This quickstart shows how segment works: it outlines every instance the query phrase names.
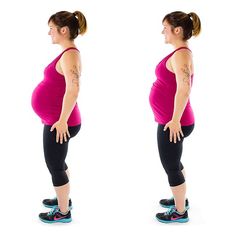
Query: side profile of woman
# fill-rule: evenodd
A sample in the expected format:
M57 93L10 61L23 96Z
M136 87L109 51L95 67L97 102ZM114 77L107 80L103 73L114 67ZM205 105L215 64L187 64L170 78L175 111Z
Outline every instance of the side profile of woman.
M43 199L43 205L53 209L49 212L39 214L40 220L46 223L50 223L61 222L66 223L71 222L71 211L72 203L69 197L70 188L69 181L69 172L65 160L67 155L69 140L79 132L81 125L81 119L79 109L76 101L79 93L79 82L81 71L81 64L80 53L75 44L74 40L77 36L85 33L87 28L86 20L83 14L77 10L73 13L65 11L61 11L54 14L49 18L48 23L50 29L48 33L51 37L53 44L61 45L62 51L44 70L44 79L33 91L31 103L34 111L41 119L44 125L43 136L43 145L46 164L52 177L52 181L56 194L56 198L52 199Z
M164 199L160 200L161 206L170 209L164 213L157 213L156 218L161 222L165 223L178 222L183 223L189 221L188 212L189 204L186 198L186 194L185 171L181 159L184 139L193 131L195 122L194 115L189 98L193 80L194 69L193 64L192 53L188 46L188 39L199 34L201 29L201 23L197 14L193 12L188 14L180 11L176 11L166 15L162 22L164 28L162 32L165 38L165 43L173 45L174 51L165 57L157 66L155 72L157 79L152 86L149 99L151 107L155 116L155 120L158 124L157 135L158 149L162 165L168 177L169 184L172 191L173 197L169 199Z

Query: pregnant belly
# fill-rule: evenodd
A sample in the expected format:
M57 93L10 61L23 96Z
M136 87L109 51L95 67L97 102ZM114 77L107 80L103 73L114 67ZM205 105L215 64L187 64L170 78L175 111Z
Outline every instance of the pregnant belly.
M31 101L32 107L36 114L42 119L46 118L46 117L58 115L58 113L60 113L62 103L62 99L63 95L57 94L55 93L55 89L51 88L47 86L42 83L41 83L33 90Z
M173 112L174 104L174 96L170 96L166 91L162 89L158 89L154 87L151 90L149 97L150 104L154 114L156 120L159 121L163 122L165 118L165 122L170 120L172 116Z

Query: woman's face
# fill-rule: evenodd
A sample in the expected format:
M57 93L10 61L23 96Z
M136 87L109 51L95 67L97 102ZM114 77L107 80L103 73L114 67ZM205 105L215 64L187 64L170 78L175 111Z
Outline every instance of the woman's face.
M58 28L54 23L50 21L48 25L49 26L49 30L48 35L50 35L52 40L52 43L55 44L59 43L60 40L62 36L58 30Z
M162 34L164 34L165 39L165 43L172 43L176 38L176 36L171 25L165 20L163 23L163 27Z

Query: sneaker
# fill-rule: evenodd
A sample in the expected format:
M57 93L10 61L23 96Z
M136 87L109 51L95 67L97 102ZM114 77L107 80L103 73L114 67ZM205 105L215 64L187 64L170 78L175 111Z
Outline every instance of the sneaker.
M164 208L171 208L175 207L175 202L173 197L169 199L161 199L159 203L160 203L160 205ZM189 209L189 202L187 198L185 201L185 205L186 209Z
M64 214L60 212L59 208L51 208L53 209L49 212L45 213L41 213L39 214L39 218L42 222L47 223L55 223L59 222L64 223L68 223L72 221L71 214L71 213L69 210L67 214Z
M181 223L185 223L189 221L187 209L185 211L183 214L180 214L175 208L171 208L166 212L162 213L158 213L157 212L156 217L159 222L166 223L172 223L176 222Z
M57 208L58 206L58 202L57 198L52 198L54 199L44 199L42 202L45 207L50 208ZM69 201L69 208L72 209L72 202L70 198Z

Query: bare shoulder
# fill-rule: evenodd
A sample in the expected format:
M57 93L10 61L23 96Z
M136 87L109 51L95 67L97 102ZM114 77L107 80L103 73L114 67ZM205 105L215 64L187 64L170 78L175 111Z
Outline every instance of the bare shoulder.
M190 74L193 74L194 68L192 58L192 54L190 50L184 48L175 52L171 58L171 65L173 69L174 73L182 73L184 69L185 71L186 69L187 68L190 72Z
M80 59L80 52L78 50L74 49L71 49L63 53L62 58L61 56L61 60L64 62L77 61L81 60Z
M185 48L181 49L175 52L172 57L173 61L180 62L180 63L183 62L189 62L191 65L192 57L192 52L189 50Z
M81 70L81 65L80 54L78 50L74 49L70 49L64 53L63 54L59 61L61 69L65 72L66 70L70 70L71 68L75 68L79 69L80 68Z

